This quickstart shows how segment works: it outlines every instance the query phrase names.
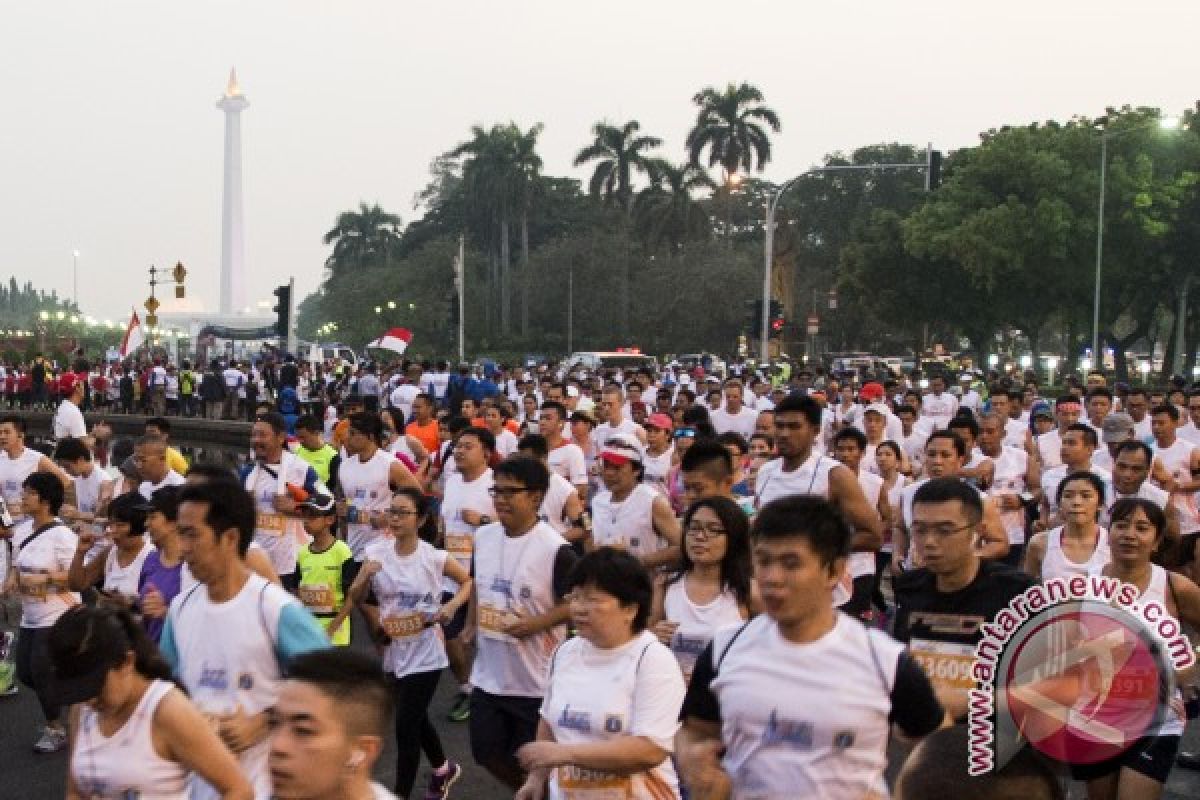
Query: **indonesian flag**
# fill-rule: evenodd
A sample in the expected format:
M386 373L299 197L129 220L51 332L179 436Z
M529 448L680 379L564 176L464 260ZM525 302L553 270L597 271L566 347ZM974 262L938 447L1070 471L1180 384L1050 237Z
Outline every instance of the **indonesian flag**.
M125 358L143 344L145 340L144 332L138 316L136 310L133 310L127 329L121 343L120 352L121 358Z
M389 350L398 354L403 354L411 340L412 334L410 330L403 328L390 328L378 338L368 343L366 347Z

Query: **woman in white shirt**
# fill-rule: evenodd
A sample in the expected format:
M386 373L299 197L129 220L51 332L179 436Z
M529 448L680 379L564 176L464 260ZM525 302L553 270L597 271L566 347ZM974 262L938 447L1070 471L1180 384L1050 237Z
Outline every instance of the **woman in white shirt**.
M150 800L187 800L191 772L195 771L218 791L222 800L248 800L254 796L236 761L207 720L172 681L170 669L146 634L126 610L77 607L61 616L50 631L49 650L53 673L50 687L60 702L73 705L70 715L73 737L66 796L70 800L95 797L138 797Z
M79 530L77 547L68 572L69 587L74 591L82 591L101 581L100 594L107 603L130 607L139 595L138 582L143 564L150 553L154 551L154 545L146 538L146 500L138 492L130 492L114 498L109 507L109 517L104 526L105 539L98 536L95 526L85 523Z
M740 624L757 611L752 573L748 518L735 502L725 497L713 496L699 499L688 510L683 519L684 538L679 567L656 580L650 623L651 628L663 644L671 649L680 666L685 682L689 681L696 659L708 644L718 629Z
M579 636L563 643L552 658L548 687L541 709L537 739L521 747L517 755L528 776L516 795L517 800L558 800L594 796L619 797L631 800L664 800L681 796L671 757L685 687L675 657L647 628L653 592L650 574L632 554L603 546L579 560L569 577L571 618Z
M349 600L328 628L336 631L349 614L352 604L358 602L383 650L383 665L395 695L397 748L396 795L407 799L415 781L422 750L432 766L429 795L442 797L461 774L461 766L447 759L439 737L428 716L428 708L448 659L440 625L449 623L470 598L473 582L465 566L428 542L437 534L436 517L431 513L429 497L414 488L404 487L396 489L386 514L389 535L367 547L364 565L349 591ZM459 584L456 593L444 604L439 603L445 576ZM365 600L369 588L372 596Z
M1043 583L1054 578L1068 578L1074 575L1093 575L1099 573L1111 560L1108 532L1098 523L1099 511L1106 506L1106 487L1103 480L1090 471L1078 471L1067 475L1059 485L1057 499L1065 524L1050 530L1037 533L1030 539L1025 556L1025 572Z

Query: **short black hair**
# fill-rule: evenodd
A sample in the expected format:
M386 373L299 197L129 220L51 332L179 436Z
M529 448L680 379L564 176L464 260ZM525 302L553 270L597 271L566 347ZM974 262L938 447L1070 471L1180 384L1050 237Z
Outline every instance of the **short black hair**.
M93 461L92 452L80 438L69 437L58 440L54 453L54 460L73 462L82 459L88 461Z
M920 504L937 504L958 500L966 511L969 523L975 525L981 521L983 514L983 504L978 490L957 478L945 477L930 479L917 489L913 497L913 506Z
M241 486L240 482L234 471L229 468L216 463L208 462L197 462L190 465L187 475L187 480L189 484L204 482L227 482Z
M1101 396L1105 397L1111 401L1114 399L1114 395L1111 389L1105 386L1100 386L1094 388L1086 393L1086 399L1090 401L1093 397Z
M733 473L733 464L732 457L727 448L714 439L701 439L694 442L684 453L680 462L680 473L703 471L710 477L717 480L732 477Z
M831 566L837 559L844 558L849 554L853 532L837 507L820 496L795 494L784 496L771 501L760 510L753 521L751 533L754 542L797 537L806 539L823 566Z
M244 557L254 534L256 515L254 501L241 485L232 481L217 480L204 483L185 485L180 498L180 503L198 503L207 505L204 520L218 538L231 528L238 533L238 554Z
M1066 795L1053 768L1029 746L1024 747L1010 760L995 771L976 776L968 776L969 750L967 725L957 725L936 731L923 739L914 750L897 780L896 793L912 800L939 799L962 796L964 787L969 787L971 800L1065 800Z
M1156 530L1156 540L1161 540L1165 536L1168 522L1165 511L1154 502L1140 497L1133 496L1119 499L1113 505L1109 511L1110 521L1114 523L1130 519L1138 509L1142 510Z
M346 648L332 647L307 652L293 657L288 664L287 679L311 685L332 699L344 726L351 736L368 735L385 737L394 709L393 693L378 659Z
M496 446L495 437L490 431L485 428L474 426L470 426L460 432L457 438L464 436L474 436L485 450L490 453L494 452Z
M1074 481L1084 481L1091 485L1093 489L1097 492L1099 499L1099 503L1102 507L1106 501L1106 489L1105 482L1099 476L1092 472L1087 470L1078 470L1066 475L1059 484L1056 491L1056 502L1061 503L1062 497L1067 484Z
M37 493L41 500L47 503L51 513L57 515L64 501L65 495L65 489L59 478L54 474L47 472L36 471L27 476L21 485Z
M721 445L726 447L735 446L743 456L749 451L749 445L745 437L735 431L727 431L718 435L715 440Z
M819 428L823 414L823 410L819 403L811 396L796 391L787 396L776 405L774 410L777 418L780 414L790 412L803 414L810 425Z
M27 433L27 425L24 418L15 414L7 414L0 417L0 425L9 424L13 425L17 432L23 435Z
M1150 447L1140 440L1127 440L1121 442L1117 447L1114 459L1119 458L1122 453L1129 452L1138 452L1144 455L1148 466L1152 465L1154 456L1153 451Z
M288 426L286 420L283 415L276 411L267 411L256 415L256 421L266 423L277 434L286 434Z
M165 417L151 417L144 421L143 431L147 427L155 426L162 435L167 436L171 433L171 424Z
M323 425L315 416L307 414L299 417L295 423L296 430L303 430L318 433L323 433Z
M548 456L548 446L545 437L539 434L527 434L518 441L518 450L523 451L527 450L531 452L536 456L540 458L544 458Z
M635 556L623 550L603 546L581 557L568 576L567 590L588 586L594 587L616 598L622 607L636 606L637 611L632 621L633 633L641 633L646 627L652 607L653 585L649 572Z
M1085 444L1094 449L1098 446L1099 440L1095 429L1086 423L1074 423L1067 427L1066 433L1073 432L1077 432L1081 433Z
M559 420L564 422L568 417L568 411L563 403L556 401L544 401L541 406L541 410L552 410L556 413Z
M110 503L108 509L108 517L127 523L131 526L132 533L139 535L144 534L147 515L146 506L146 499L136 491L130 491L117 496Z
M972 438L978 438L980 431L980 427L973 414L969 411L960 411L947 423L947 428L953 430L965 430L970 432Z
M493 478L504 476L513 479L529 490L545 493L549 487L549 470L541 460L533 457L518 454L509 456L493 468Z
M349 428L359 431L378 444L382 444L383 428L382 417L378 412L360 411L349 416Z
M1151 416L1156 416L1160 414L1167 414L1173 422L1178 422L1180 418L1180 412L1174 404L1164 403L1153 408L1151 412Z
M839 430L835 435L833 439L833 443L835 447L843 441L850 440L854 442L860 450L865 451L868 444L868 440L866 436L862 431L855 427L851 426Z
M966 443L964 439L956 432L948 428L934 431L927 438L925 445L927 447L929 443L937 439L945 439L951 441L959 458L965 458L967 454Z
M182 486L165 486L153 492L151 499L154 510L160 512L171 522L176 522L178 518L178 508L182 491Z

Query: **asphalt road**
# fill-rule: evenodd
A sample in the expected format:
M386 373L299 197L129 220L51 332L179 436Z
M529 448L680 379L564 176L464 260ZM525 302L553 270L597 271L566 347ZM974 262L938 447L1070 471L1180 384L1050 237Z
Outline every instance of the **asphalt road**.
M66 754L38 755L33 752L32 745L40 734L40 713L33 692L23 687L15 697L0 698L0 800L47 800L64 797ZM471 761L466 724L447 721L446 714L454 698L454 682L446 672L431 707L431 716L441 735L444 747L449 757L463 764L464 775L451 791L451 797L469 800L498 800L511 797L511 793ZM1168 800L1193 800L1200 796L1200 773L1176 768L1171 775L1164 797ZM376 779L391 788L395 773L393 738L390 734L387 749L376 766ZM1186 733L1183 748L1193 750L1200 749L1200 725L1193 722ZM891 765L888 775L893 775L904 756L904 749L897 745L889 750ZM421 796L428 779L428 765L423 762L413 793L416 798ZM1082 800L1086 794L1081 784L1071 784L1070 798ZM0 613L0 628L11 629L11 625L5 625ZM13 608L12 618L14 622L18 619ZM964 783L964 792L969 790L969 783Z

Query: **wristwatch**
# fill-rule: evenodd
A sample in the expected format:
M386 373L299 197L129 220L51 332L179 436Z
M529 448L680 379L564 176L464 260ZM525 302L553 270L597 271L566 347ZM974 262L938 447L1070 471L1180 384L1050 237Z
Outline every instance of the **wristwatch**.
M491 524L493 521L491 517L485 514L480 516L480 521L479 525L481 526Z

